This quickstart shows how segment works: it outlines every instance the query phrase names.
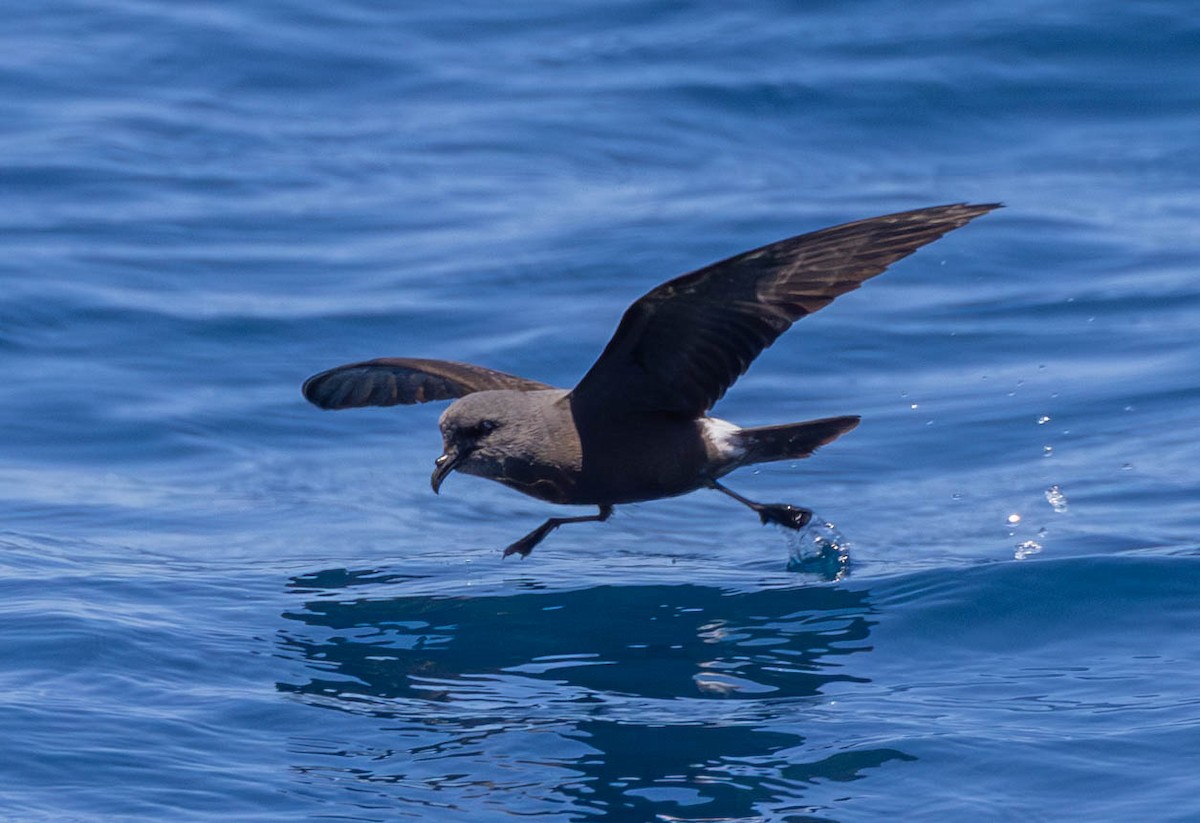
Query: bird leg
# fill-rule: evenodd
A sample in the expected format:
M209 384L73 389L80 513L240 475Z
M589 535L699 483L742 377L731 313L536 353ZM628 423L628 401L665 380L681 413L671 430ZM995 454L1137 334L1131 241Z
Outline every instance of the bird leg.
M709 487L725 494L750 508L758 514L763 524L774 523L795 530L799 530L808 524L813 514L811 510L804 508L781 503L773 504L762 504L748 499L720 484L715 480L710 479L707 483Z
M513 554L519 554L523 557L527 556L548 534L560 526L569 523L592 522L603 522L611 516L614 508L610 505L601 505L597 514L593 515L570 517L552 517L526 535L510 545L504 550L503 558Z

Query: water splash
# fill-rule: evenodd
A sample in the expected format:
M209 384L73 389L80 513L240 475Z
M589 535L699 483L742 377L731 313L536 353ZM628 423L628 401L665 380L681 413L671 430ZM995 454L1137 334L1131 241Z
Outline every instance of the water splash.
M815 516L803 529L788 533L789 559L787 567L789 571L816 574L829 581L841 580L849 572L849 543L834 524Z

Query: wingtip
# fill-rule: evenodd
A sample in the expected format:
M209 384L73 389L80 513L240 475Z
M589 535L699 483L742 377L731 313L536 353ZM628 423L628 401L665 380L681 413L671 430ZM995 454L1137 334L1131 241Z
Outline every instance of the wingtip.
M327 391L322 391L324 380L332 370L327 370L311 376L304 381L301 387L301 394L309 403L321 409L330 410L339 408Z
M945 232L962 227L973 220L990 212L1004 207L1003 202L979 203L958 202L924 207L857 221L834 227L829 231L858 229L863 226L896 225L914 228Z
M1005 204L1000 202L980 203L958 202L932 207L928 209L922 209L916 211L927 211L931 212L942 211L964 215L969 219L982 215L997 209L1004 208Z
M313 375L306 379L301 386L300 390L303 397L309 402L315 405L320 405L314 395L313 387L315 380L321 375Z
M914 219L930 227L945 227L949 230L960 228L973 220L990 212L1004 207L1004 203L975 203L959 202L901 213L897 216L904 220Z
M1004 208L1004 204L999 202L985 203L965 203L960 203L955 206L958 212L958 216L962 218L964 223L989 213L998 209Z

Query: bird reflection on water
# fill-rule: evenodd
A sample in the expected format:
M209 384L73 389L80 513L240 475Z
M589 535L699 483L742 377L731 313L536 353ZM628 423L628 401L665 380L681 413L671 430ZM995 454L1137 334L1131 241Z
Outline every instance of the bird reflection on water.
M332 772L398 809L436 803L438 789L451 780L457 809L479 813L517 807L532 813L570 814L572 820L616 812L630 819L654 819L659 813L679 819L738 818L793 808L814 780L852 780L889 761L915 759L892 748L865 747L834 753L805 743L805 715L828 702L827 692L868 682L853 673L855 657L867 652L874 611L866 593L829 586L786 587L736 591L705 585L620 585L565 591L519 582L487 596L397 595L398 590L420 591L420 579L371 571L330 570L292 578L290 590L303 599L278 639L281 653L302 663L304 675L277 688L309 703L355 716L373 730L355 729L353 749L298 743L306 781Z

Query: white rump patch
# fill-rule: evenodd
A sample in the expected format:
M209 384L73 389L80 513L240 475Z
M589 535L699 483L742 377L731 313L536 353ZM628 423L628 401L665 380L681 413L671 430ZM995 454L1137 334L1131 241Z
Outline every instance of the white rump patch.
M712 447L715 453L725 460L732 460L742 457L746 451L736 435L742 431L741 427L728 421L710 417L706 417L701 420L702 433L705 439Z

